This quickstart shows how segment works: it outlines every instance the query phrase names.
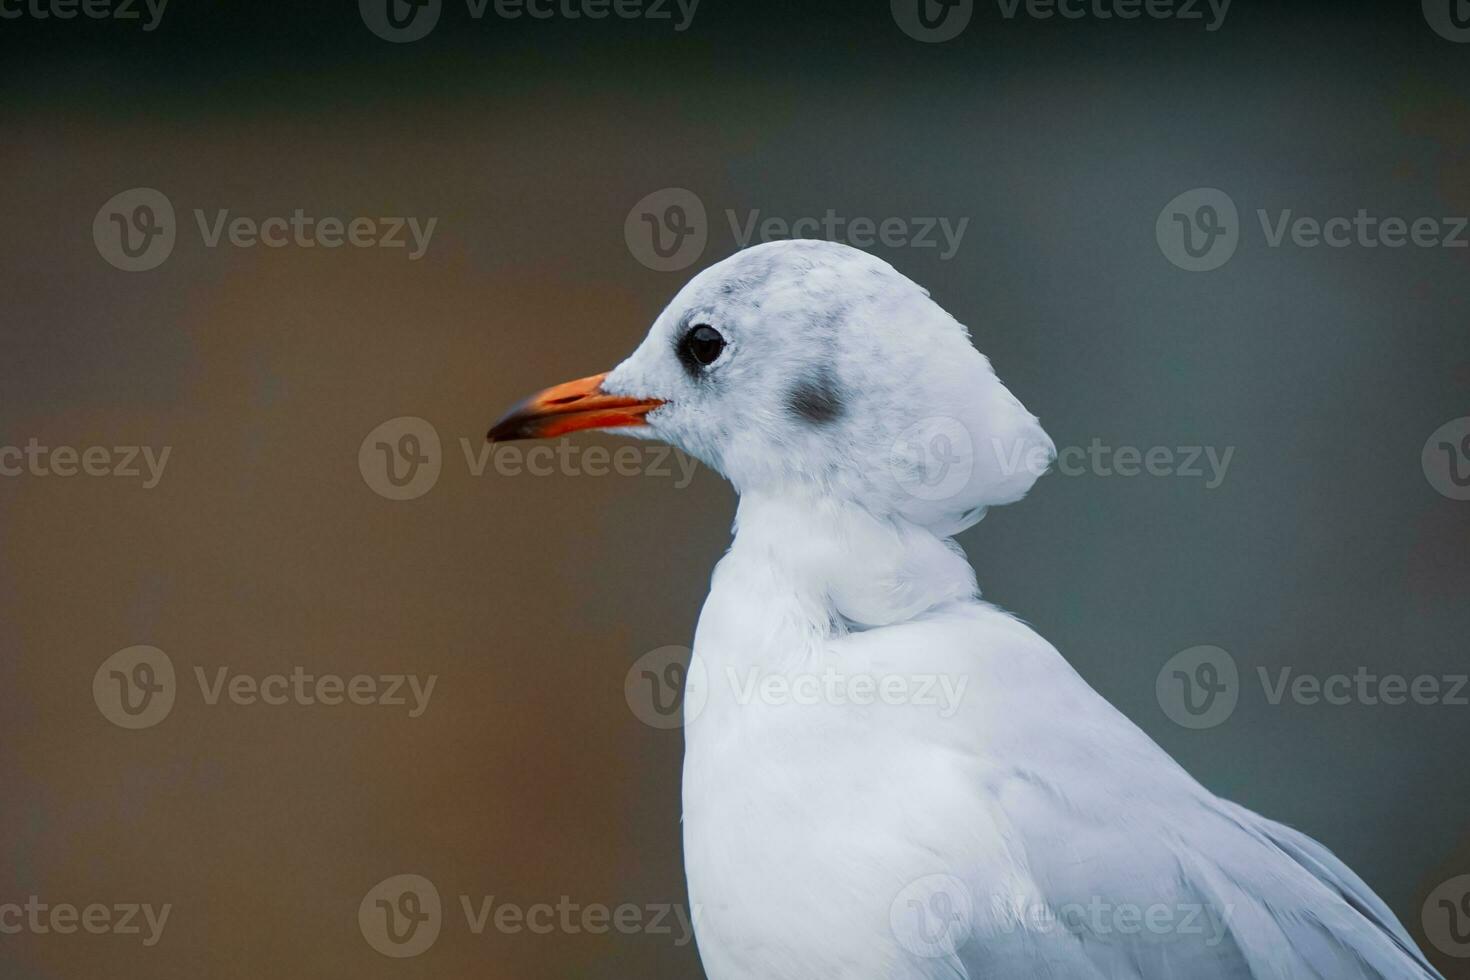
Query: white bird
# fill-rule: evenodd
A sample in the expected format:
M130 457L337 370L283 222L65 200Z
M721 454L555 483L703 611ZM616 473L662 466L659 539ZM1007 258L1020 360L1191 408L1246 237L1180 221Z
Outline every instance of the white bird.
M605 428L673 443L725 476L740 493L734 542L717 568L697 627L685 704L703 703L687 724L682 810L686 872L701 960L711 980L821 980L949 978L1146 980L1440 978L1389 909L1358 876L1313 839L1211 794L1097 693L1030 627L980 599L973 570L951 536L979 521L988 507L1018 501L1052 460L1055 447L1037 420L1001 383L962 327L920 287L877 258L840 244L794 240L751 247L700 273L673 299L636 351L612 372L550 389L515 408L490 431L493 441Z

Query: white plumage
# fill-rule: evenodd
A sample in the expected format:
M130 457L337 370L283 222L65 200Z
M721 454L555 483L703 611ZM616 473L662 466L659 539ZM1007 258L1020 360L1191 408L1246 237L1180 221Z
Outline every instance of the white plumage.
M973 572L950 536L980 519L987 507L1019 500L1044 469L1054 449L1036 419L1005 389L963 329L920 288L874 257L833 243L785 242L748 249L697 276L669 305L638 350L601 383L608 397L659 403L630 434L669 440L725 475L741 494L733 546L717 568L696 634L690 680L704 707L686 726L683 844L701 958L711 980L962 978L1144 980L1422 978L1439 976L1373 891L1317 842L1210 794L1092 689L1029 627L979 599ZM709 326L724 343L708 365L689 355L689 331Z

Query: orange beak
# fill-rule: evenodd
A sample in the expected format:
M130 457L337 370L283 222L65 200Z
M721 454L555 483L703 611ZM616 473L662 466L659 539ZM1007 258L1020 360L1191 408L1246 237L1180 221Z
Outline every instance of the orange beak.
M549 388L532 396L510 410L490 430L486 438L493 442L555 437L581 430L627 428L648 425L643 416L665 403L657 399L642 399L607 394L600 387L607 375L603 373Z

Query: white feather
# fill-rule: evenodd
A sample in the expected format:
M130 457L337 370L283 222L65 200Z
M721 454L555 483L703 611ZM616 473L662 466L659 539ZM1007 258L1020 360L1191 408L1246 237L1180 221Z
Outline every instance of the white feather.
M878 260L842 246L801 242L753 248L701 274L674 300L641 348L608 378L608 390L666 399L646 434L672 441L724 473L742 493L734 544L718 567L697 629L690 683L703 689L703 708L688 724L683 790L685 859L701 957L711 980L801 980L947 978L1162 980L1413 978L1438 977L1392 915L1360 879L1312 840L1213 796L1097 694L1030 628L978 599L973 571L949 537L992 506L1021 498L1051 457L1052 443L951 319L923 291ZM958 422L962 445L945 444L962 477L936 495L900 448L906 433L936 417ZM697 321L721 330L730 346L710 369L694 373L674 355L681 332ZM836 410L816 420L791 409L790 393L815 383L830 385ZM900 701L855 704L862 678L908 684ZM790 696L814 678L838 679L814 700ZM917 690L927 677L949 698L927 704Z

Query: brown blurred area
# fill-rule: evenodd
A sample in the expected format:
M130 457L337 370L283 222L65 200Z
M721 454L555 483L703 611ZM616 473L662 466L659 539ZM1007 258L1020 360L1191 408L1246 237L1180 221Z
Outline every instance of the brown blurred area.
M732 495L706 473L682 490L669 478L472 476L462 445L481 451L485 426L521 392L616 362L655 314L551 220L525 225L512 247L482 235L548 191L538 175L558 166L553 133L522 132L515 145L468 135L435 149L389 139L375 121L297 133L283 159L277 133L224 124L184 134L134 126L57 140L54 119L13 130L14 147L49 141L62 159L100 161L60 178L49 162L8 153L7 169L28 192L21 217L46 232L5 263L23 269L9 314L38 328L26 354L66 360L54 402L11 406L10 429L47 445L173 447L157 487L117 478L36 478L3 483L5 667L0 741L9 893L34 888L52 902L172 902L165 940L130 974L128 941L110 936L4 938L5 958L38 976L453 975L686 975L697 971L692 945L674 949L672 937L560 935L547 973L547 939L530 934L470 936L454 897L496 895L502 902L685 903L678 854L679 733L643 727L623 702L622 675L641 650L689 641L703 583L685 573L692 559L712 564L726 538ZM380 249L205 249L187 227L193 205L261 215L312 207L330 213L443 215L424 261ZM207 704L193 673L288 674L299 665L308 673L438 675L427 711L411 719L407 707ZM145 159L138 182L166 188L180 213L179 245L166 265L137 279L100 265L86 232L113 176L106 159ZM377 880L405 871L427 875L444 895L449 919L430 962L384 960L358 935L357 902ZM180 674L176 707L157 728L123 732L101 716L89 693L92 673L109 653L138 643L164 649ZM375 495L358 469L358 443L379 423L404 414L430 419L445 442L442 478L423 498L395 503ZM456 163L435 200L383 191L416 184L426 158ZM617 208L588 199L569 210Z

